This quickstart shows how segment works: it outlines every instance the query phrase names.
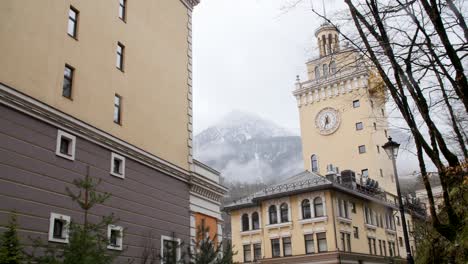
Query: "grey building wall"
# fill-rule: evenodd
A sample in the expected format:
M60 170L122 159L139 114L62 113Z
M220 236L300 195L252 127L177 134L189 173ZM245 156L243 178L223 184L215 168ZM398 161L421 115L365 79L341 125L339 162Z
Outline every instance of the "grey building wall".
M75 160L71 161L55 155L57 128L0 104L0 232L3 231L12 210L17 212L21 242L31 244L29 237L40 237L47 241L49 226L49 220L51 212L72 216L72 221L82 222L83 214L76 204L66 195L65 186L73 189L72 180L85 177L87 165L89 165L91 177L103 179L98 189L112 194L111 198L102 205L98 205L91 210L91 221L97 221L101 216L113 213L119 220L116 224L124 227L124 250L116 263L123 263L133 258L137 264L148 236L152 235L154 246L160 247L161 235L172 236L173 232L187 244L189 237L189 185L185 183L134 161L126 156L126 165L125 180L110 175L111 151L78 137L77 136Z

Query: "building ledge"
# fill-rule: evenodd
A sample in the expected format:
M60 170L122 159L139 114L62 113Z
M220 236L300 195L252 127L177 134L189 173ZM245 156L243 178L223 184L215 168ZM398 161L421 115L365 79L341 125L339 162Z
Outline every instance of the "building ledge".
M340 217L338 215L337 220L340 222L350 224L352 223L352 219L348 218Z
M367 224L366 222L365 226L366 228L376 230L377 228L377 226L371 224Z
M287 222L283 223L274 224L266 225L265 227L266 229L279 228L284 227L288 227L292 226L292 222Z
M257 229L255 230L241 231L241 236L250 235L258 234L261 233L261 229Z
M390 234L396 234L396 230L386 229L385 230L386 232Z
M323 216L321 217L317 217L308 219L304 219L297 221L302 224L313 223L320 222L324 222L328 220L328 216Z

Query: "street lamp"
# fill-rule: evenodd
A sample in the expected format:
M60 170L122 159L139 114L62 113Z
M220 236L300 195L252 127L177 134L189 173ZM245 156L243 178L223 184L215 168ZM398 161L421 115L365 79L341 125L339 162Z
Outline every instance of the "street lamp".
M396 160L400 144L393 141L391 137L388 138L389 141L382 146L388 156L392 161L395 178L398 198L399 204L399 209L402 221L403 230L407 255L407 264L415 264L412 256L410 247L409 238L406 222L404 209L401 194L397 170L396 165Z

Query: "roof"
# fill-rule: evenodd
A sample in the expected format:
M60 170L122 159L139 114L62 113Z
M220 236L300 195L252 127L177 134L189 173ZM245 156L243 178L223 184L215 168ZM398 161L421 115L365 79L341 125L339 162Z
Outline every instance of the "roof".
M224 210L228 211L255 206L259 204L259 202L270 199L308 192L321 190L332 189L349 194L356 197L378 203L395 208L396 208L396 205L388 201L386 201L372 195L360 192L356 189L352 189L336 182L330 180L323 176L306 170L300 173L287 178L279 183L269 186L257 192L233 202L224 206Z

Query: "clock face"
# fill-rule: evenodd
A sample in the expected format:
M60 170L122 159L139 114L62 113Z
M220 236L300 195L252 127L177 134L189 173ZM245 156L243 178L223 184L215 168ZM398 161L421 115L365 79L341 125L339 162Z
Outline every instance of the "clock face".
M336 109L329 107L327 107L320 110L315 119L315 122L316 126L319 130L320 134L325 135L329 135L335 132L338 128L340 124L340 117L339 113Z

